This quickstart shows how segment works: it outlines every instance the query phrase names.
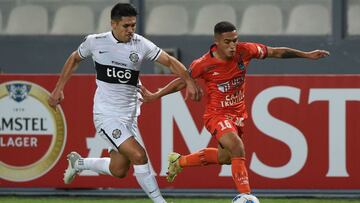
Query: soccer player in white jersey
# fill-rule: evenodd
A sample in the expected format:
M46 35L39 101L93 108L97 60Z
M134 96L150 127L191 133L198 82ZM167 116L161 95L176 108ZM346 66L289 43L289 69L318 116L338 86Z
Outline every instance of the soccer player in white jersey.
M149 40L135 33L137 11L131 4L123 3L118 3L111 9L111 31L99 34L88 35L83 43L69 57L65 63L58 81L48 100L49 105L55 108L64 99L63 88L81 61L86 58L91 56L94 61L97 74L96 82L97 86L94 98L94 106L93 111L94 123L97 131L107 142L112 149L110 153L110 158L82 158L77 152L71 152L68 156L69 165L64 174L64 182L69 185L78 173L84 170L88 170L121 178L126 176L131 163L134 167L135 176L138 182L147 195L155 202L166 202L160 192L155 178L151 173L146 152L138 137L137 117L139 113L139 100L137 88L141 62L145 59L156 61L168 67L175 74L179 76L186 82L188 95L192 100L199 100L201 96L201 91L188 74L183 64L163 51Z

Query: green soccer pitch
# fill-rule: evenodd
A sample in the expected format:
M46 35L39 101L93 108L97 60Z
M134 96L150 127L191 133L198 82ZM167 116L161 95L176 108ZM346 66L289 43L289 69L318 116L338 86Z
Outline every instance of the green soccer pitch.
M95 197L91 198L73 197L57 198L59 197L0 197L0 202L3 203L152 203L151 199L139 198L107 198ZM259 198L261 203L360 203L360 199L320 199L314 198L310 199L288 198ZM231 199L216 198L212 199L198 198L167 198L168 203L231 203Z

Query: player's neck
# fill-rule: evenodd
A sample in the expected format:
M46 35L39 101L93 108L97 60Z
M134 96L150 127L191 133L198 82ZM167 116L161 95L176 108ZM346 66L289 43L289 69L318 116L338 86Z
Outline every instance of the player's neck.
M112 31L112 34L114 38L119 42L117 43L125 43L123 39L122 41L121 38L115 33L117 32Z
M214 51L213 54L213 56L217 59L224 61L228 61L231 60L231 59L227 57L223 54L219 53L218 51Z

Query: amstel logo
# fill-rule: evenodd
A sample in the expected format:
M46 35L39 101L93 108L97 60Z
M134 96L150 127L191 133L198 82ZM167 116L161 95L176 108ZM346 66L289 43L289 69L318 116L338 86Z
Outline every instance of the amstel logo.
M36 84L24 81L11 81L0 84L0 178L10 181L17 182L23 182L35 179L40 177L47 173L57 162L63 151L66 139L66 124L64 115L60 106L55 110L48 106L47 99L50 94L48 91Z

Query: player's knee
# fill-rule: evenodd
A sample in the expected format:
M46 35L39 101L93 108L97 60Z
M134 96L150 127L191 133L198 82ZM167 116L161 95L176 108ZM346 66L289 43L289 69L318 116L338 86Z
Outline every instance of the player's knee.
M231 143L231 144L227 146L227 148L231 155L231 157L239 157L237 156L244 157L245 155L245 151L243 143L241 141L235 142L238 140L235 140L235 141Z
M219 164L224 165L230 165L231 163L231 157L229 156L219 156L218 158Z
M110 169L111 172L114 177L121 178L125 178L127 175L129 168L118 168L114 169Z
M131 160L135 165L146 164L148 161L147 157L145 152L137 152L133 154L132 155Z
M120 162L111 162L109 167L111 174L115 177L119 178L123 178L127 176L128 171L130 167L130 162L126 163L128 164L121 163L120 165Z
M245 157L245 153L244 148L243 148L236 146L232 148L230 148L229 152L230 150L231 157Z

